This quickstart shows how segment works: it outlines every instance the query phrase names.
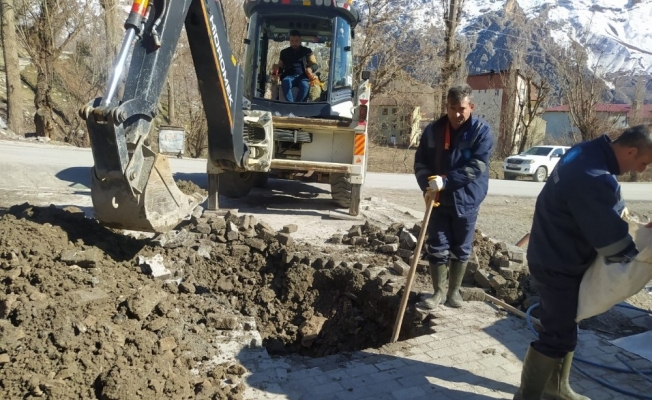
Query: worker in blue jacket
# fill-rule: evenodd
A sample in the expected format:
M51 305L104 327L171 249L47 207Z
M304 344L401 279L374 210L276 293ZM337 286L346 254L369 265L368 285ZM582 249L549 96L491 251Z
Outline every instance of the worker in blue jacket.
M567 151L551 174L537 199L527 256L531 277L540 296L540 318L543 328L538 339L531 344L525 356L520 387L514 398L518 400L538 399L542 397L569 400L589 399L574 392L569 384L569 375L577 340L577 328L576 317L580 284L584 273L599 255L604 257L608 263L627 263L639 253L628 231L628 223L621 218L625 205L616 176L634 171L643 172L652 161L652 125L641 125L626 129L614 142L607 135L575 145Z
M480 205L486 196L488 188L488 166L493 146L493 137L491 129L487 122L473 115L472 89L467 84L451 87L447 94L447 115L431 123L425 128L415 155L415 175L419 186L424 193L428 205L437 192L439 207L433 209L427 230L428 238L426 242L429 264L434 290L433 296L418 304L419 307L431 309L446 301L450 307L462 307L462 298L459 291L472 248L476 223ZM444 286L447 270L449 270L448 291L444 297Z

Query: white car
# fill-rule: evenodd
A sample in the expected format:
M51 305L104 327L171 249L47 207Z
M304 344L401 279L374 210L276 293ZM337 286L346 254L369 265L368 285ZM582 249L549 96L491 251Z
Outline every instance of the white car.
M510 156L503 162L502 167L505 179L511 180L519 176L531 176L537 182L541 182L545 181L556 165L562 156L571 147L567 146L535 146L518 155Z

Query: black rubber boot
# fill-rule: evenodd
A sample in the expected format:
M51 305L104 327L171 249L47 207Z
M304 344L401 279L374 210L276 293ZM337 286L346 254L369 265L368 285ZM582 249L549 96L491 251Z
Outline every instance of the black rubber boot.
M460 293L460 288L463 280L467 265L467 262L462 262L458 260L452 260L449 273L449 281L448 292L447 297L448 305L455 308L458 308L462 306L463 301L462 297Z
M549 379L561 363L561 359L548 357L535 350L530 346L527 352L524 360L520 387L514 396L512 400L541 400L544 390Z
M578 394L570 387L569 378L571 368L574 355L574 352L569 352L562 360L552 374L545 387L542 399L553 400L590 400L588 397Z
M433 296L418 303L417 302L417 307L425 309L434 309L445 301L444 292L444 283L446 279L447 264L443 263L435 264L437 263L430 263L429 268L432 280L434 291Z

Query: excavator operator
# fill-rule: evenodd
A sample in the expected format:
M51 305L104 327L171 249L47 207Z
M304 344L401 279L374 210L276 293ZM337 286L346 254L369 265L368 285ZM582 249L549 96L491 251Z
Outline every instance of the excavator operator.
M297 30L290 31L290 47L281 51L278 64L274 64L272 68L272 75L277 77L280 69L281 73L280 77L283 94L287 102L301 102L305 101L308 95L310 87L310 82L314 77L314 73L318 70L319 66L311 49L301 45L301 33ZM292 90L294 87L298 88L296 99Z

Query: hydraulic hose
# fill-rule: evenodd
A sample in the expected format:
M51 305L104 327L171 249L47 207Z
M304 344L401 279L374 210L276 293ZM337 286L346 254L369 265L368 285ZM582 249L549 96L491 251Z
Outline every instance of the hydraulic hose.
M625 373L634 373L645 378L648 381L652 382L651 378L647 378L647 375L652 375L652 370L638 370L634 368L617 354L616 358L628 368L619 368L597 363L580 357L575 356L573 359L582 363L616 372ZM598 383L616 392L641 399L652 400L652 396L636 393L623 389L601 379L595 377L577 365L572 366L584 375ZM539 306L539 303L535 303L528 308L526 312L526 323L529 329L537 339L539 336L538 332L535 329L531 321L531 311ZM643 309L629 305L623 304L618 306L652 314L652 311Z

